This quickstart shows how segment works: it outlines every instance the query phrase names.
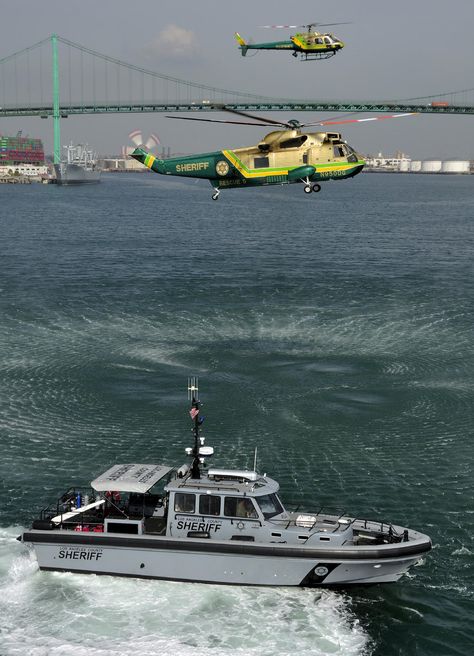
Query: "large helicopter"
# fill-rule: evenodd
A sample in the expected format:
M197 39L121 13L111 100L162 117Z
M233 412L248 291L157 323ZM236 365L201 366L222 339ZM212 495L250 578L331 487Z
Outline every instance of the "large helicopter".
M302 133L302 128L310 126L333 126L341 124L372 121L411 115L405 114L357 119L327 120L317 122L303 123L293 119L286 122L259 116L238 110L222 107L222 111L228 111L253 120L250 121L210 119L172 116L168 118L219 123L248 125L260 127L267 126L280 128L269 133L257 144L246 147L158 160L143 144L136 148L130 156L158 174L208 179L215 190L211 199L217 200L222 189L250 187L254 186L301 183L306 194L321 191L320 181L352 178L363 170L365 162L362 156L344 140L338 131Z
M315 27L325 27L348 23L331 23L325 24L315 23L311 23L306 25L271 25L261 26L265 28L276 29L306 28L306 32L298 32L294 36L290 36L290 40L259 43L251 43L247 42L236 32L235 37L239 45L242 56L246 56L248 50L281 50L292 51L292 55L297 58L299 54L301 59L305 61L323 59L327 59L333 56L344 47L344 43L332 34L317 31Z

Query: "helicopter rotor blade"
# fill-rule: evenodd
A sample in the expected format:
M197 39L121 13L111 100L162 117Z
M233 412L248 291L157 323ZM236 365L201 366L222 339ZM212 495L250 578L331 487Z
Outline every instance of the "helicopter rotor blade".
M186 120L208 122L230 124L249 125L259 127L265 126L272 127L275 125L272 123L260 123L240 121L223 120L217 119L199 118L195 117L173 116L168 115L165 117L169 118L181 120ZM286 125L284 124L278 124L281 125Z
M336 22L334 23L317 23L307 24L309 25L319 27L335 26L338 25L352 24L352 22Z
M353 123L359 123L375 121L412 116L416 116L417 114L415 111L410 113L404 113L389 115L371 117L356 119L329 120L325 120L318 122L301 124L301 127L314 126L318 126L337 125Z
M238 110L225 107L223 109L226 111L250 118L260 121L264 124L267 125L271 124L286 127L292 127L288 122L275 120L274 119L270 119L266 117L264 118L251 113L245 112Z
M260 27L258 28L273 29L281 29L294 28L303 27L299 25L262 25L257 27Z
M259 28L272 29L285 29L292 28L290 29L301 28L306 28L310 31L312 27L323 27L341 25L348 24L352 24L352 22L341 22L327 23L311 22L303 25L262 25L258 26Z

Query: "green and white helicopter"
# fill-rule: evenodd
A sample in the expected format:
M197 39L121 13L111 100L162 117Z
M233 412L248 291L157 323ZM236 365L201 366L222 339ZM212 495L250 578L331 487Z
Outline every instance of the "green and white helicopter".
M302 183L305 194L321 191L320 182L328 180L341 180L353 177L362 171L365 163L363 156L344 141L340 133L333 131L303 132L302 128L312 126L333 126L350 123L357 123L409 116L414 114L404 114L356 119L328 120L306 123L302 123L293 119L286 122L261 117L238 110L223 107L222 109L253 120L251 121L210 119L172 116L168 118L219 123L248 125L257 127L270 126L279 128L267 134L257 144L245 147L164 159L157 158L143 145L139 145L130 156L155 172L164 175L208 179L214 190L212 199L217 200L222 189Z
M246 56L249 50L268 50L291 51L294 57L300 56L301 60L306 61L322 59L327 59L333 56L345 46L341 40L330 33L317 31L315 27L325 27L337 25L348 24L349 23L335 23L321 24L316 22L305 25L266 25L260 27L272 29L277 29L306 28L305 32L298 32L286 40L258 43L247 42L236 32L234 36L238 43L242 56Z

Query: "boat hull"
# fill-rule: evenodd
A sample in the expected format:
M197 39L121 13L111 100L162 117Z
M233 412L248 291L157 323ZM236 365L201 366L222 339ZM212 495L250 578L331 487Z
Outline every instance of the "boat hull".
M79 533L73 534L61 530L45 531L33 530L22 535L22 541L33 544L40 568L46 570L65 571L220 584L272 586L339 586L395 582L432 547L428 537L423 536L415 542L376 546L333 549L323 549L296 547L276 543L268 544L202 539L173 539L161 536L100 535Z
M96 184L100 182L101 172L100 170L92 169L75 164L68 164L63 163L55 165L56 176L57 184L62 185L91 184Z

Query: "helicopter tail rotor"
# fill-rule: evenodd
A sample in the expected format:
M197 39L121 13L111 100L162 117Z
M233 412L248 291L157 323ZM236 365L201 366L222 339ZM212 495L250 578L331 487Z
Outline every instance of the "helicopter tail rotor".
M137 148L143 145L143 138L142 133L140 130L136 130L131 132L128 136L129 136L129 138L132 142Z
M145 145L146 149L151 150L156 147L160 146L160 140L158 136L153 133L152 133L148 139Z
M136 148L140 147L148 151L152 150L160 145L160 138L155 134L153 132L145 143L143 137L141 130L135 130L128 135L130 139Z

